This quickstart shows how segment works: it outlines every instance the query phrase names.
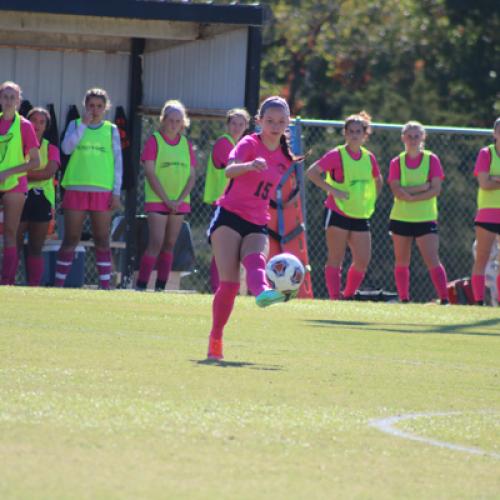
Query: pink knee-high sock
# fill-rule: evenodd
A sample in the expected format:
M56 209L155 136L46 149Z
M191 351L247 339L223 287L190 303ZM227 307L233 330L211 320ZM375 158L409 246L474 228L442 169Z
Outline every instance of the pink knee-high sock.
M13 285L15 281L16 271L17 273L18 257L17 249L16 245L11 247L4 247L3 252L3 256L2 275L0 284L5 285Z
M335 267L326 265L325 268L325 280L327 289L331 300L337 300L340 298L341 278L341 267Z
M234 305L235 299L239 289L239 283L231 282L221 281L219 287L216 292L214 298L212 308L213 317L212 322L212 327L210 335L212 339L220 340L223 335L223 330L228 321Z
M409 301L410 274L409 267L405 266L395 266L394 271L394 276L397 290L399 297L400 301Z
M429 271L431 278L439 298L439 299L444 300L448 300L449 296L447 286L447 278L445 269L443 265L439 263L439 265Z
M265 268L266 264L266 260L263 254L259 253L253 253L255 254L250 254L245 257L242 262L246 270L246 276L247 286L252 295L257 296L262 292L270 288L266 278Z
M473 274L471 278L471 283L473 291L474 299L476 302L484 300L485 284L485 278L484 274L482 275Z
M212 259L210 265L210 281L212 293L216 292L219 286L219 277L218 270L216 264L215 257L212 257Z
M74 251L65 251L59 250L56 259L56 264L55 281L54 286L59 287L63 287L65 282L66 278L70 271L74 256Z
M358 271L352 264L348 271L347 276L347 280L346 285L344 291L344 297L349 298L353 296L358 289L362 282L365 276L365 272Z
M16 250L15 260L13 261L11 271L11 285L14 285L19 263L19 252Z
M137 282L143 284L147 286L151 273L156 263L157 257L144 252L144 253L141 259L139 273Z
M98 273L99 281L99 288L106 290L110 289L110 282L112 266L111 261L111 253L110 249L104 250L97 250L97 248L95 252L96 260L96 265Z
M28 255L27 262L28 286L40 286L44 268L44 258L41 256Z
M173 260L173 252L161 252L157 259L157 280L163 282L167 283L168 281L169 275L171 271Z
M499 273L496 278L497 296L497 300L500 304L500 273Z

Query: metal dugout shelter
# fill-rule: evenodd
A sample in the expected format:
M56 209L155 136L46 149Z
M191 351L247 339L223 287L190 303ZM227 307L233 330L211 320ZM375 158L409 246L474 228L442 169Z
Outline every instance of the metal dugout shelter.
M139 166L140 128L140 113L158 112L166 98L180 99L187 107L191 115L218 116L231 107L244 106L253 114L258 107L261 39L264 11L261 5L222 5L136 0L46 0L1 0L0 5L0 81L13 80L23 87L23 97L35 105L53 103L58 123L62 130L69 106L75 104L79 107L86 89L95 86L107 88L114 106L122 106L127 114L135 177ZM133 236L135 232L136 188L130 188L126 196L127 248L125 275L130 274L136 250Z

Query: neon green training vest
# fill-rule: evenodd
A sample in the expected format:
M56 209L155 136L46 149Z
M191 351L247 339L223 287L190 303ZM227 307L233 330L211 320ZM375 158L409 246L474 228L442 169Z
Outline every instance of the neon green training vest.
M354 160L347 151L345 145L337 148L340 153L342 161L344 178L344 183L336 183L328 172L326 176L326 182L335 188L349 193L349 200L344 200L335 198L335 202L339 209L350 217L366 219L370 218L374 211L376 199L376 187L372 172L372 166L368 149L361 147L361 156L359 160Z
M216 168L213 162L212 152L209 157L207 168L203 202L212 205L223 193L229 181L225 174L225 168ZM223 134L218 140L225 137L233 146L236 144L233 138L228 134Z
M35 181L28 181L28 189L38 189L43 190L44 195L53 208L55 204L55 193L54 180L51 176L51 178L43 180ZM48 147L49 143L46 139L42 139L41 145L39 150L40 154L40 166L34 171L43 170L47 166L48 162Z
M157 142L158 150L157 158L155 164L155 173L161 184L167 196L171 200L177 200L184 189L190 177L191 163L189 145L186 137L181 135L177 145L169 145L158 131L153 134ZM145 187L145 202L163 202L155 193L146 178ZM190 203L190 196L189 194L182 200L187 203Z
M479 209L490 208L500 208L500 190L485 190L480 188L478 189L477 202ZM489 174L492 176L500 176L500 158L496 151L495 144L491 144L489 148L491 156L490 169Z
M437 200L437 196L427 200L411 202L406 201L395 198L393 206L390 215L390 219L408 222L421 222L434 221L438 219ZM406 166L406 152L399 155L401 178L400 179L401 188L421 185L427 183L430 169L430 162L431 152L424 149L422 160L419 166L411 169Z
M112 143L112 124L108 121L104 121L102 125L95 129L87 127L79 143L71 155L62 182L62 187L67 188L73 186L93 186L112 191L114 184L114 157ZM78 127L81 121L79 118L75 124Z
M19 114L16 111L14 119L9 129L6 134L0 136L0 171L4 171L17 166L24 164L26 161L24 157L21 130L21 122ZM20 177L25 176L25 172L9 176L6 180L0 183L0 191L7 191L17 186ZM0 119L4 114L0 113Z

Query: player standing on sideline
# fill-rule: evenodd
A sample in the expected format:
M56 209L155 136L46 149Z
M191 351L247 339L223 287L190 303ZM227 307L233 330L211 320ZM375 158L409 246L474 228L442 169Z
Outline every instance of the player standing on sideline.
M19 85L9 80L0 85L0 104L2 108L0 115L0 198L3 204L4 217L3 228L3 261L0 285L14 285L18 263L17 233L28 187L26 172L37 168L40 164L38 144L35 132L31 123L16 112L21 102L21 89Z
M474 174L478 180L479 187L477 201L478 208L475 219L476 239L477 243L476 254L472 271L472 284L474 299L478 305L483 305L485 284L485 268L488 261L493 244L497 235L500 235L500 117L495 120L493 131L494 143L487 147L480 150L475 165ZM500 274L498 274L496 280L498 290L500 291Z
M60 156L58 148L47 141L43 136L50 124L50 114L45 108L35 107L29 112L27 117L33 125L40 147L40 167L28 172L28 194L25 203L18 232L18 251L22 251L25 233L28 232L27 280L29 286L39 286L43 275L44 263L42 255L42 249L48 232L49 224L52 219L55 202L54 176L60 165Z
M209 337L208 358L216 360L223 359L223 330L230 316L239 287L240 261L245 266L248 289L256 298L257 305L264 307L287 300L287 296L276 290L270 288L266 278L265 269L268 248L267 223L270 219L269 204L275 189L283 175L296 159L291 152L286 139L285 132L289 124L290 112L287 102L280 97L274 96L265 100L261 105L257 115L257 122L261 128L261 132L245 136L232 151L225 172L230 181L223 195L217 202L218 207L210 224L208 232L220 277L220 283L214 297L212 309L212 329Z
M390 214L389 230L393 241L395 260L394 276L399 297L402 302L409 302L410 267L412 243L414 239L429 272L441 304L448 304L448 296L446 272L439 258L438 216L437 199L441 191L441 186L444 175L439 158L431 152L423 149L426 136L424 127L419 122L409 121L402 129L402 140L406 150L390 162L388 181L394 196L394 204Z
M203 201L210 205L214 205L216 200L222 195L229 181L225 174L224 170L228 163L229 154L248 128L250 121L250 115L245 109L233 108L226 113L226 124L227 132L218 138L214 144L213 148L208 161L205 185L204 197ZM213 294L217 290L219 283L219 279L214 256L212 257L210 267L210 277L211 287Z
M195 171L196 159L191 145L183 133L185 128L189 126L190 122L183 104L175 100L170 100L165 103L160 116L160 128L146 142L141 159L143 163L146 178L145 189L145 210L148 214L148 245L141 259L136 289L145 291L151 273L156 263L157 269L156 291L163 291L168 280L172 265L174 247L183 223L185 214L190 213L190 194L195 182Z
M90 215L100 289L109 289L111 270L110 228L113 211L121 208L120 193L122 178L122 156L119 132L116 126L103 118L111 105L107 92L103 89L93 88L86 92L83 103L85 112L82 118L70 122L61 145L62 151L71 156L61 183L65 190L62 206L64 210L64 238L57 256L55 286L62 287L70 270L76 247L79 243L86 214Z
M324 156L310 166L306 173L309 179L328 194L325 204L325 225L328 256L325 268L325 279L330 299L337 300L341 298L341 271L347 245L352 253L352 263L347 274L347 280L343 295L343 299L351 299L363 281L371 256L370 218L374 211L377 197L382 187L382 179L375 155L363 147L371 132L371 117L363 111L358 114L349 116L345 121L343 129L345 144L327 152ZM326 171L326 179L322 174Z

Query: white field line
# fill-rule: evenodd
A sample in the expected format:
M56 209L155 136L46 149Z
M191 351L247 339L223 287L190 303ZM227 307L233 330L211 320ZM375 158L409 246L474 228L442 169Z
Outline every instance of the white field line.
M369 425L383 432L396 437L421 442L430 445L471 454L492 457L500 460L500 453L486 451L479 448L464 446L437 440L421 436L408 432L397 429L395 425L402 421L413 420L420 418L431 418L435 417L461 415L466 412L432 412L428 413L419 413L395 416L379 419L374 419L370 420Z

